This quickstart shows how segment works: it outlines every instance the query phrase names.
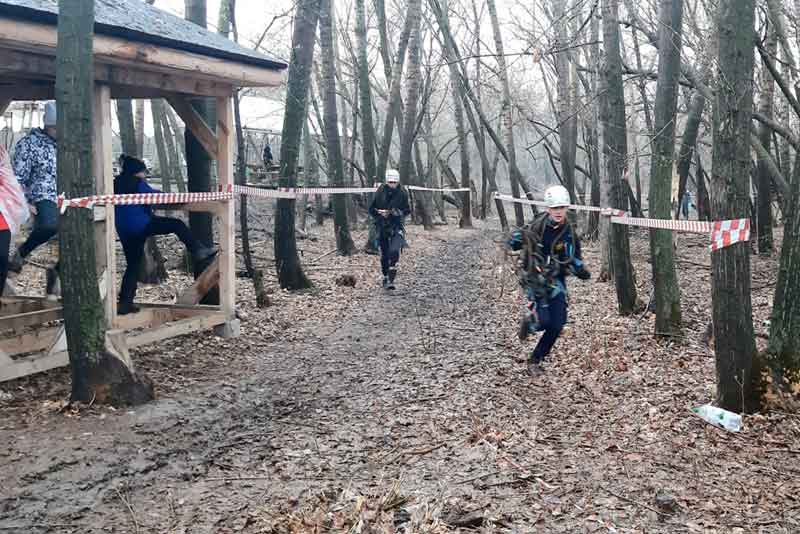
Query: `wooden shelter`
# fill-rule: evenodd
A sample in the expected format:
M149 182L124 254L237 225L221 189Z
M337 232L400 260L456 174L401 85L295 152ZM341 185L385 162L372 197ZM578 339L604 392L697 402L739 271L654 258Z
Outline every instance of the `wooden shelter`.
M165 98L217 164L218 186L233 183L233 145L232 96L236 88L280 85L286 64L235 44L228 39L137 0L96 0L94 51L95 86L94 95L94 165L97 194L113 193L111 130L111 98ZM225 201L186 205L183 209L213 213L219 226L219 254L213 264L178 299L178 304L143 305L139 313L122 316L116 314L117 303L114 209L95 206L98 281L112 340L126 356L128 348L195 331L214 328L223 336L238 336L238 322L235 316L235 201ZM14 100L54 99L55 90L57 30L57 0L0 0L0 115ZM40 297L16 297L5 299L0 314L0 350L0 382L69 364L60 304ZM192 107L192 98L215 97L217 122L213 129ZM197 304L208 289L217 285L220 290L220 306L201 306Z

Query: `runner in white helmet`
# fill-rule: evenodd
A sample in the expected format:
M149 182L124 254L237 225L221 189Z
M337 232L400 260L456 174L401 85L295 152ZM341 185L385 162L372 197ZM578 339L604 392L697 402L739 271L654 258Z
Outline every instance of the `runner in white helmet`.
M562 186L551 186L545 192L546 211L520 230L513 232L509 244L512 249L521 251L521 283L526 292L527 301L520 324L519 337L524 341L530 333L541 331L545 332L528 359L528 372L535 378L543 373L542 363L553 347L567 321L567 303L566 274L571 273L584 280L589 279L591 275L585 268L581 258L580 243L566 217L567 207L571 204L569 192Z

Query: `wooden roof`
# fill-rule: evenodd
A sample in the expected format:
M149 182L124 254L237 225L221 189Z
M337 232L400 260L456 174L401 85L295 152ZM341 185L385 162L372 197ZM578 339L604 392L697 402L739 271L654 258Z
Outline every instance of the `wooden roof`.
M149 5L141 0L95 0L96 15L94 46L96 80L110 85L114 97L149 98L177 93L211 96L228 96L235 87L251 87L274 86L281 83L288 64L239 45L215 33ZM58 6L56 0L0 0L0 97L23 99L51 98L55 76L55 51L57 43L57 18Z

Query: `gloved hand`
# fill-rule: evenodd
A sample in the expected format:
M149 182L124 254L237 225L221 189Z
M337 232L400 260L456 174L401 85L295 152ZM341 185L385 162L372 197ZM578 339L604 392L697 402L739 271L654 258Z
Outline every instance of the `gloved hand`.
M573 267L573 272L576 277L582 280L587 280L591 278L591 273L582 265L578 267Z

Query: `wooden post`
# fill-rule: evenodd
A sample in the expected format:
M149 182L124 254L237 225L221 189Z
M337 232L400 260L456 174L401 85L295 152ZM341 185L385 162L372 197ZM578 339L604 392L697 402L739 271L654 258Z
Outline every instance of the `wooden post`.
M219 283L221 308L228 321L218 332L224 337L236 337L239 332L239 323L235 316L236 281L235 276L235 199L224 201L223 208L219 214L221 222L220 235L219 266ZM232 103L230 97L218 97L217 102L217 169L219 185L225 190L229 185L233 184L233 173L232 134L233 130Z
M113 193L111 110L110 90L108 86L97 84L95 87L93 123L93 170L95 178L95 194ZM116 274L115 245L116 238L113 206L106 206L103 214L96 213L95 222L96 261L101 293L101 298L104 302L105 315L108 328L112 328L116 315L115 278Z

